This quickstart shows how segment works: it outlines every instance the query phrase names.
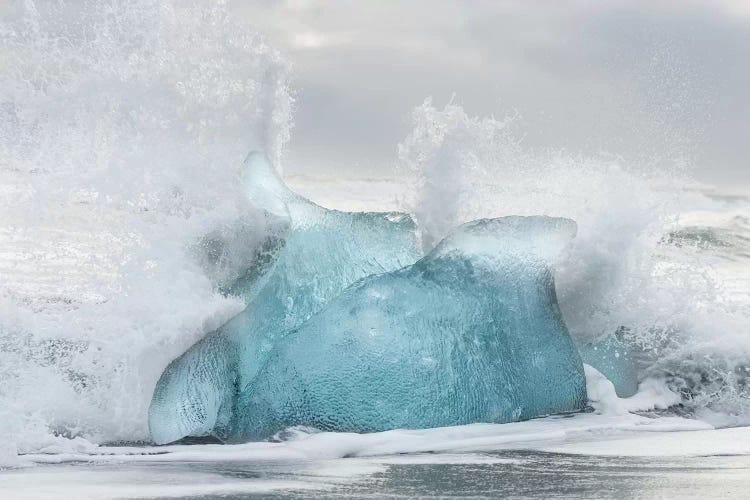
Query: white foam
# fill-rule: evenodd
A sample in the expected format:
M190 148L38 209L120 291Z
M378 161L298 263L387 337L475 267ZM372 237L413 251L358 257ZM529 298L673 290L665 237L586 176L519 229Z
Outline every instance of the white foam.
M626 415L630 412L647 411L658 409L666 409L681 402L680 396L669 389L663 380L651 378L645 380L639 384L638 393L628 398L618 398L613 383L592 366L584 364L586 378L588 401L597 413L607 415Z
M396 454L478 452L497 451L509 449L542 449L555 444L593 440L636 433L687 431L713 429L710 425L699 421L673 417L651 418L631 414L614 416L583 413L565 416L555 416L523 422L507 424L479 424L419 430L397 430L367 434L322 432L318 433L299 432L292 440L281 442L259 442L236 445L178 445L155 447L100 447L86 452L49 454L27 454L22 457L24 461L32 463L60 463L73 461L96 462L212 462L216 461L267 462L301 462L353 457L384 456Z

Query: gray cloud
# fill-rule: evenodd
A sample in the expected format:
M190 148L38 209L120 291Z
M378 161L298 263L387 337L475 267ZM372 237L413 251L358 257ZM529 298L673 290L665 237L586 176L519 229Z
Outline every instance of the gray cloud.
M713 2L666 0L661 2L572 0L567 2L422 0L406 2L298 1L234 4L238 18L246 19L289 55L294 64L299 97L296 127L290 147L291 168L390 174L398 142L409 132L409 111L431 95L439 106L453 96L472 114L501 115L518 110L528 146L538 148L561 148L586 154L605 150L636 162L657 164L683 155L693 163L700 179L717 183L750 184L747 112L750 108L750 9L747 2L728 0Z

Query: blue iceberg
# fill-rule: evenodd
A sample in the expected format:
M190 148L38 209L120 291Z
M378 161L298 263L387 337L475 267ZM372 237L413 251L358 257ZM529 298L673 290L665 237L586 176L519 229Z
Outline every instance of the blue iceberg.
M567 331L557 303L551 261L576 233L575 223L567 219L543 217L509 217L471 222L458 228L425 257L409 267L360 280L327 304L322 310L278 340L257 376L242 387L225 431L230 441L264 439L287 427L301 425L335 431L371 432L397 428L423 428L481 422L511 422L543 415L581 409L586 403L584 370L578 351Z
M253 152L245 162L245 189L251 201L274 221L273 227L281 228L267 242L266 251L257 254L251 264L224 288L231 293L243 296L248 304L247 308L218 330L209 334L168 366L157 383L149 410L149 426L152 439L157 443L168 443L186 436L212 435L223 438L231 432L229 425L237 399L238 388L244 387L252 380L283 333L300 325L351 284L364 277L397 269L416 261L420 256L415 224L408 215L400 213L352 213L325 209L289 190L263 155Z

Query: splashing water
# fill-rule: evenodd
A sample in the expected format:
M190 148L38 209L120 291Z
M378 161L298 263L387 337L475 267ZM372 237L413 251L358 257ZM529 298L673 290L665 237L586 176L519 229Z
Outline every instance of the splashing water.
M469 117L460 106L450 104L440 111L428 100L414 111L414 130L399 148L401 166L415 177L414 188L407 201L424 233L423 240L428 247L456 224L479 217L540 214L572 218L578 222L579 234L558 266L556 289L570 332L581 342L617 332L639 351L642 375L666 376L674 388L682 392L688 405L707 417L706 407L726 414L722 422L750 422L750 280L750 263L745 245L750 235L738 214L719 231L724 239L711 248L683 245L680 214L686 207L724 213L727 208L697 192L686 191L684 187L694 185L684 167L678 165L655 171L653 167L626 166L617 158L581 158L558 152L540 153L523 149L516 116L503 120ZM750 207L744 199L740 213Z
M232 22L222 2L201 7L176 1L138 0L85 1L74 5L26 0L7 5L0 21L0 251L12 254L0 262L0 419L11 436L0 439L21 451L55 446L61 436L103 441L147 439L146 410L153 387L163 367L207 330L217 327L243 306L238 299L224 297L186 249L208 232L244 239L230 247L250 249L262 239L265 221L247 202L238 182L243 158L251 148L264 149L278 166L283 144L288 139L293 98L288 86L289 68L283 58L258 35ZM227 264L242 266L242 257Z

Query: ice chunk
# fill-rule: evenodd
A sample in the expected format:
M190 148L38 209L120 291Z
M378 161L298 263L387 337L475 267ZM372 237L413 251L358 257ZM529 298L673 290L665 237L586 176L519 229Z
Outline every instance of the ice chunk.
M638 374L636 365L627 346L612 334L595 342L586 344L579 347L579 351L583 362L594 368L613 384L618 397L625 398L635 395L638 390Z
M414 223L408 215L400 213L352 213L325 209L290 191L262 155L253 152L246 161L245 185L250 199L271 216L288 221L288 230L270 244L268 253L226 288L248 300L247 308L217 331L210 333L167 367L157 384L149 411L149 425L152 439L157 443L171 442L186 436L215 435L223 438L226 415L234 401L237 387L243 387L252 379L281 334L299 325L352 283L364 277L397 269L415 262L420 257Z
M399 428L423 428L481 422L508 422L583 408L586 400L586 385L582 362L563 322L556 298L550 261L575 234L575 222L565 219L542 217L511 217L470 222L455 230L428 255L411 266L357 282L278 343L254 381L243 387L228 430L231 440L263 439L288 426L303 425L326 430L368 432Z

